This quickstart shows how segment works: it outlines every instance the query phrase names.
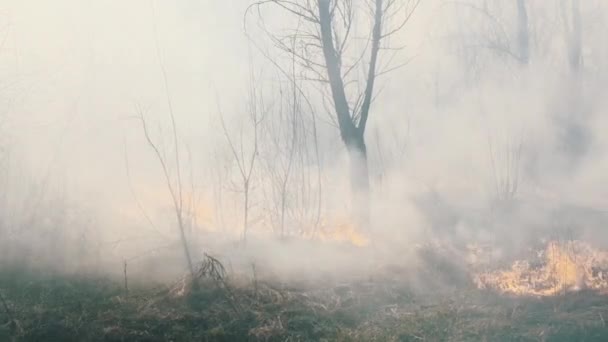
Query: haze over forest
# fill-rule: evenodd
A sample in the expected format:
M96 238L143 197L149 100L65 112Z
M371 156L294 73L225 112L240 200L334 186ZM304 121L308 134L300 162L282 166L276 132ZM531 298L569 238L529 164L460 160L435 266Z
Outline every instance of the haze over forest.
M558 230L571 223L597 241L608 242L608 237L594 229L608 204L608 140L607 91L608 87L607 3L602 0L449 1L439 0L405 1L384 30L388 33L409 15L406 25L382 42L376 83L365 135L370 187L368 220L362 226L354 216L348 153L342 140L328 84L288 53L289 44L309 52L289 35L306 29L306 20L273 3L257 5L248 0L100 1L58 0L54 1L0 0L0 244L4 257L71 267L81 262L120 272L121 261L145 256L174 243L182 267L175 207L158 156L166 163L170 185L182 194L184 227L195 254L210 250L221 255L228 248L216 241L242 241L245 228L250 241L280 238L344 242L360 245L379 242L391 257L402 256L413 245L436 239L489 242L500 248L525 238L532 232ZM357 62L358 51L368 51L371 19L366 1L353 0L357 20L343 62ZM366 53L349 77L347 95L354 107L365 85L369 59ZM266 259L289 265L289 258L306 259L309 249L285 251L275 244L261 250ZM248 202L244 205L244 175L249 175ZM554 214L575 211L568 224ZM578 215L600 217L580 224ZM525 20L523 27L520 2L525 4Z

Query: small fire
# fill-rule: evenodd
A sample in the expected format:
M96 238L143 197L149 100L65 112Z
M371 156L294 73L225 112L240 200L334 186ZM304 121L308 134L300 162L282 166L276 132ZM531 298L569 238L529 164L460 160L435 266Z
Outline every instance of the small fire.
M516 261L510 269L478 273L475 277L475 282L479 288L488 288L497 290L503 293L519 295L546 296L551 296L570 291L575 291L583 289L608 290L608 253L595 249L588 244L580 241L571 241L563 242L551 241L543 251L538 252L537 259L529 261L525 260Z
M367 237L356 229L354 224L349 222L344 222L342 223L334 224L330 225L322 224L315 236L319 240L326 242L332 241L337 242L346 242L358 247L363 247L368 246L370 242L368 237Z

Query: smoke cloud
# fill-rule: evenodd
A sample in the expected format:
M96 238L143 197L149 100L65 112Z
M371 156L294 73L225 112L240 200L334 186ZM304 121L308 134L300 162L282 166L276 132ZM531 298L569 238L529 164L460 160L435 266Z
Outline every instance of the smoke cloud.
M402 47L393 64L407 64L380 77L366 134L371 182L371 222L369 231L357 231L351 216L348 162L331 109L324 104L316 89L325 86L314 81L298 81L305 98L275 66L290 64L260 29L258 14L245 15L249 1L106 1L100 2L11 0L0 3L0 261L55 266L59 269L120 272L123 260L129 260L138 275L164 279L182 274L185 270L171 195L161 166L142 129L142 117L168 168L169 182L175 186L180 176L188 236L196 260L206 252L220 257L235 269L249 270L252 264L274 277L306 279L313 275L354 276L374 269L371 260L381 260L381 265L414 268L421 262L420 247L432 243L448 244L459 254L471 243L491 243L502 257L514 253L533 237L575 233L598 244L608 243L608 236L600 229L607 224L608 188L604 185L608 161L607 116L608 48L605 43L608 4L599 0L581 2L581 67L574 72L569 61L572 13L557 1L527 0L530 59L526 65L512 55L517 43L517 7L509 2L424 0L391 45ZM255 157L251 174L247 221L249 239L246 247L237 242L243 230L243 170L246 175ZM276 7L260 13L270 28L291 28L295 22ZM171 112L175 118L176 147Z

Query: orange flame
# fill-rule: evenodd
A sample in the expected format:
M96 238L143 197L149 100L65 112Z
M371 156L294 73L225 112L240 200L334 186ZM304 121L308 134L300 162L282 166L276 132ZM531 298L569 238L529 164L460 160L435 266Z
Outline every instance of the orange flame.
M358 247L363 247L368 246L370 242L369 238L357 230L354 224L349 222L340 223L329 225L322 223L316 235L319 240L326 242L331 242L329 241L348 243Z
M588 244L578 241L559 242L551 241L544 251L539 252L540 262L535 264L525 260L516 261L509 270L502 270L477 274L474 280L479 288L490 288L505 293L518 295L549 296L556 295L568 291L576 291L584 288L598 290L608 290L608 253L594 249Z

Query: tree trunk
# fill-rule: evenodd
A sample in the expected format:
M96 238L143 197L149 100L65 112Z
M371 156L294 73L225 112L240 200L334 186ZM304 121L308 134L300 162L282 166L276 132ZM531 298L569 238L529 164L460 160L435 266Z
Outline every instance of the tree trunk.
M196 288L198 283L196 277L194 266L192 259L187 237L186 236L183 218L182 216L181 209L176 210L176 214L179 228L180 232L180 239L187 263L189 269L190 275L192 278L192 285Z
M346 144L349 157L350 167L350 175L352 198L353 214L355 222L360 228L368 229L370 221L369 176L367 154L367 149L365 144L364 135L358 130L354 130L347 135Z
M358 127L353 120L353 114L349 106L341 73L339 54L335 48L333 39L332 16L329 0L318 0L320 35L322 48L331 92L340 130L341 137L348 151L350 162L353 215L357 226L369 228L369 184L367 154L364 138L364 134L372 98L378 52L380 48L382 17L382 0L376 0L375 20L372 37L372 48L365 95L361 110L361 117Z

